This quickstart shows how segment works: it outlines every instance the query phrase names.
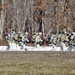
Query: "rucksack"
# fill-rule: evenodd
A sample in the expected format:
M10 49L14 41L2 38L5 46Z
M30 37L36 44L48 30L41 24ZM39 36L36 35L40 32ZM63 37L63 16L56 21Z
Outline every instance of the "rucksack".
M73 42L75 45L75 36L74 34Z

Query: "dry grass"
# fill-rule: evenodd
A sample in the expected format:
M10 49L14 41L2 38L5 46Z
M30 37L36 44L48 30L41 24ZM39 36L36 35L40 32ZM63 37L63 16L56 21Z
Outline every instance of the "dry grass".
M73 52L0 52L0 75L75 75L75 53Z

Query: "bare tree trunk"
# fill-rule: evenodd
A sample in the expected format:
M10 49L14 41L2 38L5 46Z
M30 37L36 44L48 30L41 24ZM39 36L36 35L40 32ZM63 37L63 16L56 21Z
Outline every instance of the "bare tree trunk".
M55 8L56 14L56 21L57 33L59 33L59 18L58 13L59 15L58 8L58 0L56 0L55 3L56 10Z
M15 22L14 25L16 22L17 30L20 31L25 31L25 23L28 18L30 21L31 26L32 28L33 18L33 1L26 0L20 1L22 0L13 0L14 7L15 11L15 13L14 17L15 17L13 21Z
M13 0L13 7L14 7L14 17L13 17L13 29L15 29L15 30L17 29L17 4L16 3L17 3L16 1L18 0ZM16 29L15 28L16 28Z
M66 32L67 24L67 14L66 16L67 12L67 8L66 10L67 4L66 0L64 0L64 27Z
M1 17L1 25L0 29L1 31L1 35L3 33L3 29L5 22L5 15L6 17L5 12L4 8L5 10L5 8L3 4L4 4L4 0L2 0L2 6Z
M18 6L19 0L13 0L14 11L13 22L13 27L16 31L20 31L19 22L19 15L18 12L19 14L18 10L19 12Z
M74 0L2 0L2 4L3 4L6 2L10 4L7 5L6 3L7 6L7 7L3 5L2 5L1 18L1 27L0 29L2 34L3 30L3 27L7 25L9 29L10 28L17 30L15 31L20 31L24 32L26 30L26 25L27 27L28 27L28 31L31 32L35 29L36 32L37 30L41 29L39 25L37 24L39 24L37 19L41 18L40 19L44 18L43 19L43 21L44 25L43 26L42 24L43 28L42 30L44 35L46 35L49 31L52 27L53 28L52 32L56 33L56 29L58 34L59 32L59 31L64 29L65 26L67 30L67 27L71 28L72 26L72 29L75 25L74 26L75 22L74 23L75 19L75 4ZM40 15L40 13L38 9L42 10L44 12L44 16ZM35 16L36 16L36 21L32 18ZM26 22L28 19L29 21L27 25L26 24Z

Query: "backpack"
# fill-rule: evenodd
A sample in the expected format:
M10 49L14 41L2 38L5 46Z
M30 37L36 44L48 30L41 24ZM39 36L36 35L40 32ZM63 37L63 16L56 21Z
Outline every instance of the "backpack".
M75 45L75 36L74 34L73 42Z
M17 42L18 38L18 34L15 34L14 36L14 40L16 40Z

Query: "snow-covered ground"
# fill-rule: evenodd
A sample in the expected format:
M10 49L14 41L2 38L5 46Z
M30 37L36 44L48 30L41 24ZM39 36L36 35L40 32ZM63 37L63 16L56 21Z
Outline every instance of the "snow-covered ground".
M21 48L18 44L12 43L10 43L10 48L11 49L7 50L7 46L0 46L0 51L61 51L61 48L60 47L52 46L39 46L39 44L36 48L36 46L24 46L24 48L22 50ZM63 46L64 50L62 51L69 51L69 47ZM71 51L75 51L75 46L70 50Z

